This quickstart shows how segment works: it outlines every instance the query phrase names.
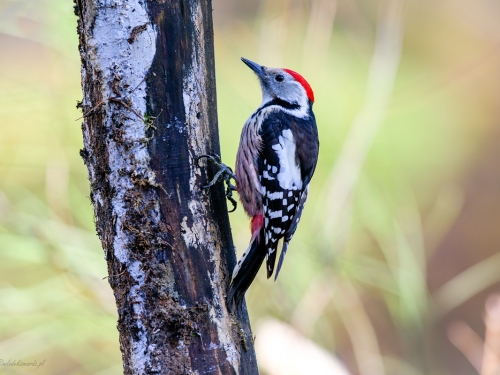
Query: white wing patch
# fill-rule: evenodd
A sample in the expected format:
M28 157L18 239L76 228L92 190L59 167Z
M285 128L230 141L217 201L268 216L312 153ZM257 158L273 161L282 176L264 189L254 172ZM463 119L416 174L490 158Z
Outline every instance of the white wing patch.
M263 173L263 178L270 180L274 180L274 178L273 177L269 175L268 171L265 170Z
M267 192L267 197L271 200L282 199L283 197L283 192L281 191L279 192L275 192L273 193Z
M269 209L268 213L269 211L269 218L272 219L280 217L282 217L282 212L281 210L277 211L270 211Z
M277 176L280 187L287 190L295 190L302 189L302 185L301 172L299 167L296 163L296 146L291 129L287 129L282 132L278 139L278 144L272 146L273 150L275 150L279 160L280 166L280 171Z

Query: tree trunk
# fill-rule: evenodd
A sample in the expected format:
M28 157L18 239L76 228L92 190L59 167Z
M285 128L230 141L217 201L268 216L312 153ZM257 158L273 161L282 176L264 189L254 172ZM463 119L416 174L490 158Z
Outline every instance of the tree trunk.
M81 154L88 169L97 232L101 240L108 265L109 281L115 295L118 312L118 327L125 374L258 374L247 309L234 315L228 313L225 298L232 270L236 262L222 184L218 184L206 191L202 187L215 174L212 168L199 168L195 159L202 154L220 154L217 119L213 46L212 9L210 0L75 0L82 64L83 109L84 121L82 126L84 145Z

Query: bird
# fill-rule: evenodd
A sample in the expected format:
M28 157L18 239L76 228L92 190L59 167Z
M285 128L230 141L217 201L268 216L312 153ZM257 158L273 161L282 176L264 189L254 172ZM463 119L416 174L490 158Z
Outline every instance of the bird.
M297 228L307 198L310 182L316 167L319 151L319 142L317 126L312 108L314 101L314 93L308 82L298 73L290 69L265 67L245 58L240 59L257 75L262 91L262 103L250 116L243 127L236 159L235 173L236 177L236 189L245 212L251 219L251 235L250 244L237 263L233 271L226 302L230 312L234 303L241 308L245 293L251 284L265 259L268 280L273 274L279 242L283 242L275 276L275 281L281 269L288 246Z

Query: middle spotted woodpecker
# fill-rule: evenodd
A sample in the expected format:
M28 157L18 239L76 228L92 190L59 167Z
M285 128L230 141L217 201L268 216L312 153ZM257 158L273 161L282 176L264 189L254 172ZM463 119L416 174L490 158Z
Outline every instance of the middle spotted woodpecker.
M276 279L282 266L288 245L297 228L308 193L309 184L316 166L319 149L318 133L312 107L315 98L311 87L301 75L289 69L267 68L242 57L243 62L254 71L259 79L262 91L262 104L249 118L243 128L236 163L236 187L245 211L251 218L251 237L250 244L234 269L227 299L229 310L234 302L240 307L246 291L254 279L265 257L267 277L271 277L274 269L279 240L284 240L276 272Z

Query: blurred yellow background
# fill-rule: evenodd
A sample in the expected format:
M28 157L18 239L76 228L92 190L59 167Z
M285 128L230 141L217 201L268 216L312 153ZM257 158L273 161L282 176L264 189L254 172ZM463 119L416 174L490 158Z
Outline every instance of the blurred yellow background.
M500 32L500 3L489 0L386 0L255 0L249 1L213 0L219 121L223 161L233 166L241 126L260 102L260 88L252 72L240 60L241 55L264 65L291 68L305 76L315 91L315 111L321 140L320 159L306 209L277 283L260 274L246 295L263 375L292 374L280 367L279 340L275 346L275 360L266 345L288 330L332 360L339 359L352 375L493 374L500 350L491 347L484 351L485 319L489 328L487 339L495 338L494 326L500 324L494 293L500 292ZM106 279L106 264L94 228L86 169L78 154L82 143L77 101L81 99L78 43L72 2L61 0L0 0L0 360L46 361L37 369L0 366L0 374L119 374L121 367L114 299ZM241 209L230 215L234 239L240 254L249 241L248 221ZM326 367L309 373L334 373Z

